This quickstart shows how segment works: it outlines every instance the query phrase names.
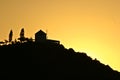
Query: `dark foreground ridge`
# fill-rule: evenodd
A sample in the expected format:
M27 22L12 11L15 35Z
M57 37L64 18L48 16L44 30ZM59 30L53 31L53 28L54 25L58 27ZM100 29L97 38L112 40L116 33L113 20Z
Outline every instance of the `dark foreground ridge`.
M72 48L68 49L66 49L63 45L55 43L51 43L47 42L46 43L32 42L26 42L24 43L19 43L6 45L0 46L0 52L1 50L0 59L0 78L8 79L15 80L56 80L67 80L71 79L74 80L120 80L120 74L119 72L112 69L107 65L102 64L102 63L95 59L94 61L93 59L86 55L86 53L79 52L75 52ZM2 80L4 79L0 79Z

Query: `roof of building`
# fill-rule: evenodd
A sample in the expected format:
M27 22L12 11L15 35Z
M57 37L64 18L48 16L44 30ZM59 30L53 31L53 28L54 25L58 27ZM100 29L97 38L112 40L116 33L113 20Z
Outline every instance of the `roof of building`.
M41 34L46 35L46 33L44 31L40 30L34 34Z

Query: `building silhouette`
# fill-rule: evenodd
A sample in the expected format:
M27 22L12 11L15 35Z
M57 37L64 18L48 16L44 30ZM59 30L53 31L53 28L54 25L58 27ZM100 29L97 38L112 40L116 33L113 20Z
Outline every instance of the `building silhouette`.
M40 42L51 43L55 43L60 44L60 41L57 40L47 39L46 35L47 37L47 35L44 31L40 30L39 31L35 33L35 42Z
M46 35L46 33L41 30L35 33L35 42L45 42L47 40Z

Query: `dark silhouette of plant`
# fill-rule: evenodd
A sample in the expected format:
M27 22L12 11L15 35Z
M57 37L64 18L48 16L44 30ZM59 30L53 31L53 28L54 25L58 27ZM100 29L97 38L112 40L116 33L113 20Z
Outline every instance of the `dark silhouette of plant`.
M13 41L12 40L13 35L13 31L11 30L10 29L9 38L9 42Z
M26 38L26 41L29 42L33 42L33 38L32 37L30 38Z
M24 35L24 28L22 28L20 34L20 38L17 39L20 40L21 43L25 41L26 39Z
M9 41L5 39L4 42L5 45L7 45Z
M3 41L0 41L0 42L1 47L4 43Z

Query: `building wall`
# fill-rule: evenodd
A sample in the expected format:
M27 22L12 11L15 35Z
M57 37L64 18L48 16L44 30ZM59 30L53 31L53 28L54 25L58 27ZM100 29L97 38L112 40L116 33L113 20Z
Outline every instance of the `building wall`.
M41 42L46 41L46 35L35 34L35 42Z

